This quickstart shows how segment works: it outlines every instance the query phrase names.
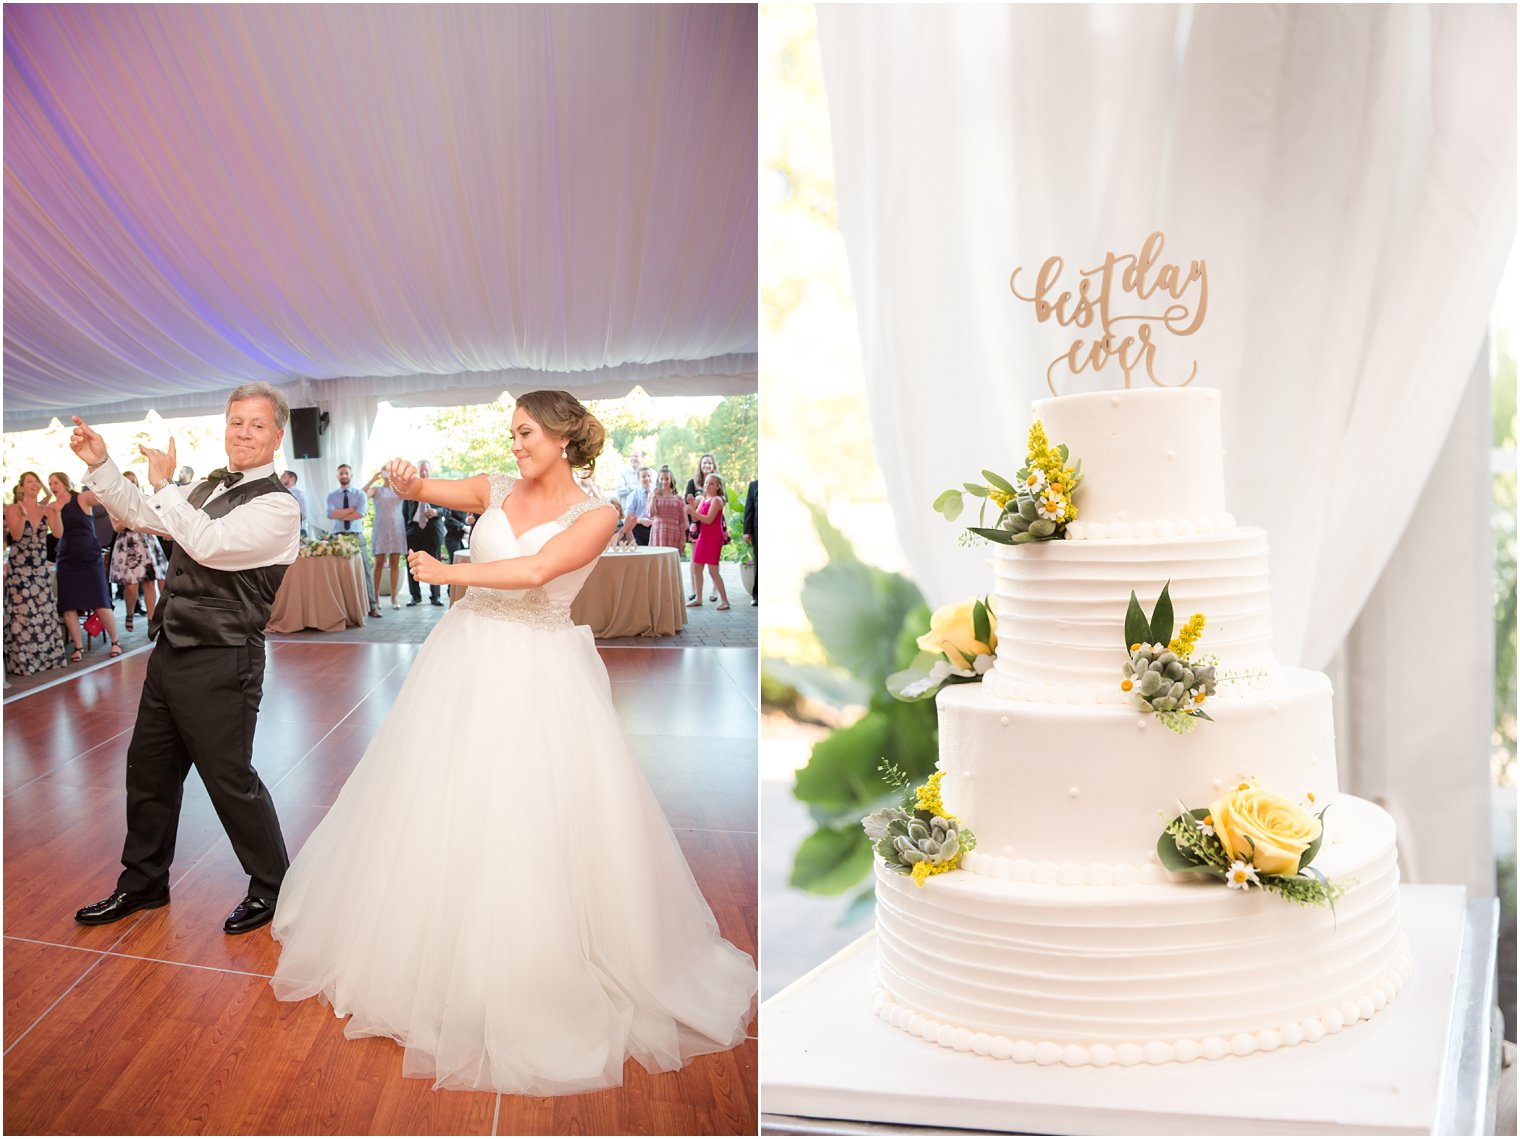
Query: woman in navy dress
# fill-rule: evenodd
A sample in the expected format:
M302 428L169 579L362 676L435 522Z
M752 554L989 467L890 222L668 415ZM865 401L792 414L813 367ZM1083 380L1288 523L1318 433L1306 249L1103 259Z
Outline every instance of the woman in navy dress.
M54 472L48 477L54 500L48 511L49 526L59 538L57 549L57 581L58 607L74 649L69 662L74 663L82 660L83 644L79 616L82 611L95 610L109 637L111 658L121 655L100 541L95 530L91 514L96 498L92 492L75 493L71 480L64 472Z

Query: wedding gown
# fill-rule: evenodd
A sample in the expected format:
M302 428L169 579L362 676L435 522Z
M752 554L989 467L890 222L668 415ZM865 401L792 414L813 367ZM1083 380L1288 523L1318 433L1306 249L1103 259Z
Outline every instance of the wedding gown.
M590 629L570 624L570 604L593 568L590 564L531 591L470 590L428 636L391 711L335 802L288 870L273 919L273 935L284 947L271 985L281 1001L319 995L348 1020L346 1036L385 1035L405 1045L403 1074L434 1077L435 1086L539 1095L569 1094L619 1085L629 1055L651 1071L675 1070L695 1055L731 1049L744 1039L757 984L753 959L722 939L672 832L627 745ZM598 501L589 499L553 521L515 535L501 505L515 480L493 474L490 506L474 528L471 554L479 562L532 554Z

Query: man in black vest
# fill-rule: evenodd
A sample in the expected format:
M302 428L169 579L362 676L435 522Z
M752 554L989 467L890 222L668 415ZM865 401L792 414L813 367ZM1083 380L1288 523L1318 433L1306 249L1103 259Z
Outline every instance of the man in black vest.
M227 934L247 933L269 922L289 860L272 800L250 762L265 665L264 631L276 590L299 549L299 506L276 476L272 459L282 440L289 409L278 389L256 382L237 388L228 399L225 436L228 465L187 490L171 482L176 456L172 437L166 452L144 447L152 498L122 478L101 437L76 416L70 446L90 466L89 483L113 517L135 528L161 531L174 537L175 549L148 632L157 643L150 657L126 765L127 832L116 893L75 913L80 924L103 924L167 903L184 781L192 765L198 772L249 880L248 894L223 923Z
M425 552L435 559L439 558L444 539L444 525L441 508L429 503L408 501L403 504L406 523L405 542L408 550ZM411 573L408 561L409 607L419 605L421 601L421 585ZM429 586L432 606L442 606L440 585L435 582ZM430 462L422 460L417 464L419 477L425 479L430 477Z

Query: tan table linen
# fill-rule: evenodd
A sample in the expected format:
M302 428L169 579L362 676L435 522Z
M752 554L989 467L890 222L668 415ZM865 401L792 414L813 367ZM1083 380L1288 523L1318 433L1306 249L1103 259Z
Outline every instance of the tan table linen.
M573 623L589 625L595 637L672 636L687 624L684 588L678 551L664 547L638 547L629 552L603 555L572 605ZM466 591L450 587L450 602L457 602ZM468 550L456 554L455 562L469 561Z
M350 557L299 557L288 569L274 600L266 629L271 632L292 633L308 629L331 632L364 625L368 605L362 556L357 554Z

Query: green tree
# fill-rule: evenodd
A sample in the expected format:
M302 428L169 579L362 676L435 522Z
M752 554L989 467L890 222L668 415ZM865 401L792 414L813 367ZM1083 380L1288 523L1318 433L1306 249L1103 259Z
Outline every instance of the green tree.
M757 476L758 397L754 395L726 397L711 411L702 434L708 451L713 453L726 483L730 484L742 494L749 481Z
M504 394L491 404L466 405L436 409L430 417L430 423L447 441L440 449L436 459L441 477L465 477L482 472L518 473L516 462L511 453L511 421L516 402Z

